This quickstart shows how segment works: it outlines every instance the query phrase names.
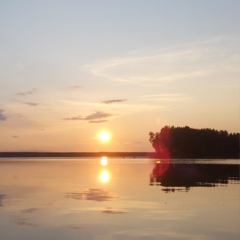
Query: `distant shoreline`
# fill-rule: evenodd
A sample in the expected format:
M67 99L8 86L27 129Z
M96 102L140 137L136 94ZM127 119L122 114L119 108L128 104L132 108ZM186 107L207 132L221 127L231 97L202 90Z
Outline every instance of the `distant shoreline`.
M0 158L41 158L56 157L60 158L71 157L100 157L104 156L111 157L122 157L122 158L126 157L130 157L134 158L139 157L152 157L156 154L153 152L0 152Z
M0 159L3 158L81 158L85 157L86 158L96 157L100 157L107 156L105 157L128 158L153 158L158 159L160 158L156 152L0 152ZM230 157L218 157L218 159L239 159L239 157L235 158L228 156ZM196 159L204 159L202 158L193 158ZM184 158L177 158L180 159L186 159ZM214 158L207 158L210 159L216 159Z

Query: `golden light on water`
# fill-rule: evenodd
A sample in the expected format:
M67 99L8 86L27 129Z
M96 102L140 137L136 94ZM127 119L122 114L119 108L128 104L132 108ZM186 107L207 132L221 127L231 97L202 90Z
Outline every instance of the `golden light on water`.
M104 156L104 157L101 158L101 165L103 166L107 166L108 162L108 158Z
M101 165L104 167L101 171L99 175L99 178L101 182L105 183L109 182L110 178L110 174L108 170L107 171L106 167L108 164L108 158L105 156L104 155L101 159Z
M105 183L109 182L110 178L110 175L108 171L106 170L102 170L100 174L100 178L101 182Z

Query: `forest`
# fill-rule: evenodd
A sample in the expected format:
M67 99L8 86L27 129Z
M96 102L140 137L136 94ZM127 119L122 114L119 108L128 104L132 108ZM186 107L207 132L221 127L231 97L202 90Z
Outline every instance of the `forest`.
M224 159L230 158L235 159L239 159L239 143L240 133L228 133L227 131L223 130L220 131L212 129L196 129L188 127L189 126L184 127L164 126L160 131L155 133L151 132L149 134L149 140L156 152L156 157L164 159L170 159L185 158L192 159L196 158L209 159L217 158Z

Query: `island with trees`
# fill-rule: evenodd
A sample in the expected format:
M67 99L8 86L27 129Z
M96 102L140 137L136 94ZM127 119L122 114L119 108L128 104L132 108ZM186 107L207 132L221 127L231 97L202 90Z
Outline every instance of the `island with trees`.
M166 159L177 159L181 158L194 159L198 158L207 159L238 159L240 146L239 145L240 133L229 133L224 130L219 131L217 130L205 128L206 129L196 129L188 127L189 126L184 127L164 126L160 131L155 133L153 132L149 132L149 140L155 150L155 156L159 158Z

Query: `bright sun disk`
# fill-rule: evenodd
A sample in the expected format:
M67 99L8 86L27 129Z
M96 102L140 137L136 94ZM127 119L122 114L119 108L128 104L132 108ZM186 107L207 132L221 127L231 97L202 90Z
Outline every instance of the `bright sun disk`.
M102 132L99 137L102 142L106 142L109 141L111 137L109 133L107 132Z

